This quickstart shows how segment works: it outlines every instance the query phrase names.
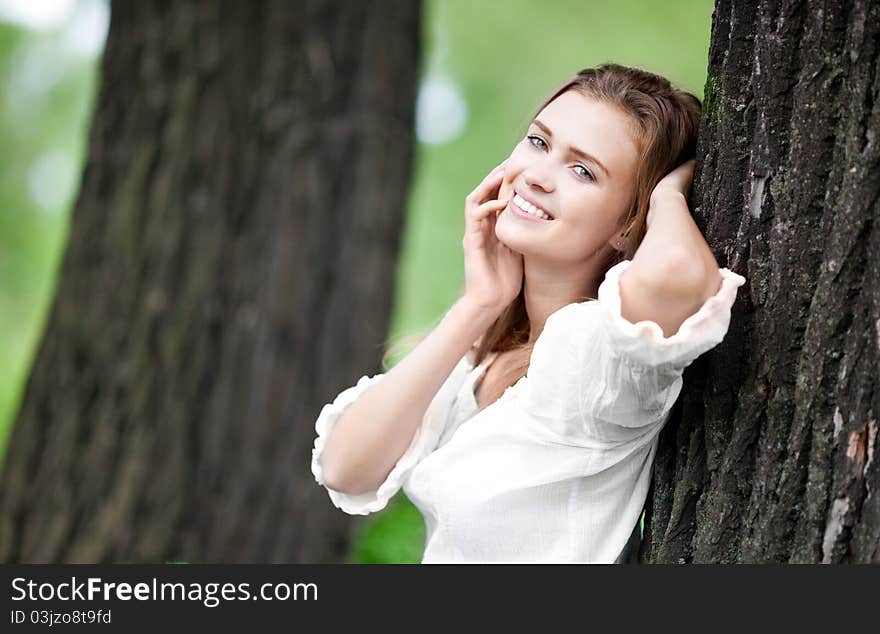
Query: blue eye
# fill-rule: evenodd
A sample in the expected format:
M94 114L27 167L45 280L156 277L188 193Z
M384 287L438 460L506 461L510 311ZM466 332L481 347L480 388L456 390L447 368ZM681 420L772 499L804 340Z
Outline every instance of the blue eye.
M587 178L592 181L593 180L595 180L592 175L586 168L581 165L576 165L574 168L576 172L578 169L583 170L583 174L582 175L579 171L578 174L583 176L581 177Z
M527 138L532 145L541 149L546 149L546 144L542 138L534 135L528 135ZM542 145L537 145L536 142L540 143Z
M547 144L540 136L534 135L527 135L526 138L532 146L543 151L547 149ZM578 164L573 168L580 177L591 181L595 181L595 179L591 173L582 165ZM583 170L581 172L577 170Z

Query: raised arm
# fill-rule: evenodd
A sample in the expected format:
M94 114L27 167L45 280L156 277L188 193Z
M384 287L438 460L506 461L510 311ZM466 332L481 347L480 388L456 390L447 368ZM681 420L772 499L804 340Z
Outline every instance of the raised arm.
M412 351L346 409L328 439L321 459L326 482L329 488L349 494L359 494L374 490L383 482L408 447L432 400L459 361L520 291L523 273L522 255L514 252L498 241L494 233L494 219L508 201L497 199L503 175L503 163L489 173L467 198L465 205L465 235L463 239L466 290L437 327Z
M647 220L647 231L629 266L620 276L621 315L633 323L645 320L656 322L662 328L665 338L674 335L686 318L695 313L705 301L719 290L722 280L717 261L692 218L687 204L686 193L690 188L695 161L691 160L678 167L663 178L653 190Z

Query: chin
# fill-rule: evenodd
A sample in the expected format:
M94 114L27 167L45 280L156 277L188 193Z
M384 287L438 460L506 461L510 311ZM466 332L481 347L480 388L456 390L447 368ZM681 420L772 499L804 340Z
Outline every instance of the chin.
M498 216L495 225L495 235L497 239L514 251L524 254L532 255L535 250L534 237L529 235L523 231L523 227L518 225L517 221L507 215L511 212L505 211Z

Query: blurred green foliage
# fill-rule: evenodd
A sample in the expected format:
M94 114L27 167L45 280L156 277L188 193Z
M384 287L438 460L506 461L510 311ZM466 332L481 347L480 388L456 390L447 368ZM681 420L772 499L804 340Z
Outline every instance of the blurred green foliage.
M97 60L90 56L71 54L57 31L36 32L0 21L0 207L0 378L0 450L5 448L8 435L51 299L71 207L76 193L84 157L86 136L96 84Z
M426 0L423 27L425 49L421 65L423 78L444 77L457 87L468 112L461 133L443 144L419 143L407 215L390 337L426 329L454 302L463 286L462 236L464 196L519 142L535 106L561 81L581 68L609 61L640 66L662 74L703 98L713 3L709 0L587 2L571 0L482 0ZM97 59L65 53L57 33L34 32L0 22L0 253L0 417L0 450L4 449L51 300L69 217L83 165L85 143L97 79ZM363 520L348 560L359 563L417 563L421 559L425 528L420 514L401 493L384 510Z

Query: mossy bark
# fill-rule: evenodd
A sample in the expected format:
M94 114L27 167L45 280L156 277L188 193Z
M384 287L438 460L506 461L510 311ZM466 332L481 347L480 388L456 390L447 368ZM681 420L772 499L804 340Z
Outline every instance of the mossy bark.
M877 439L880 392L880 42L880 4L866 0L798 3L718 0L713 18L706 101L692 203L693 212L721 264L748 278L739 292L726 340L686 370L684 391L660 440L640 559L649 562L880 562L880 464Z
M309 470L316 417L325 401L372 367L377 372L387 331L413 151L413 113L420 49L420 6L407 0L375 2L315 1L207 2L114 2L83 183L75 208L55 300L14 427L0 477L0 560L7 562L340 562L347 551L352 522L331 505Z

